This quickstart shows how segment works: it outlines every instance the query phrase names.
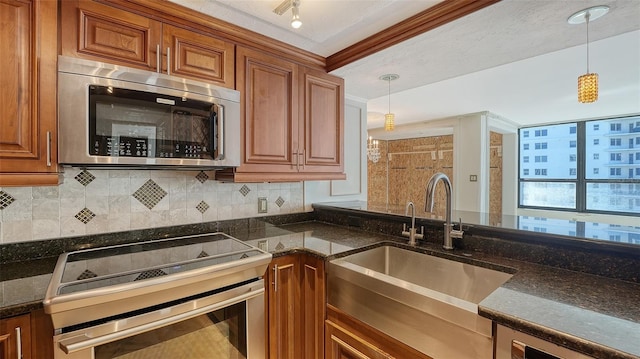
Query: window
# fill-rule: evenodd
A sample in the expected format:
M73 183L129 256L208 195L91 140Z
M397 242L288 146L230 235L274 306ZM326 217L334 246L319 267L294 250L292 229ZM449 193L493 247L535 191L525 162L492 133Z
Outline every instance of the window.
M640 115L609 119L593 120L532 127L520 129L520 149L525 148L524 144L528 144L530 149L538 150L535 156L525 156L532 153L520 151L519 206L524 207L575 211L580 212L617 213L640 215L640 190L640 175L640 133L634 133L636 122L640 122ZM529 162L533 162L537 165L533 169ZM530 133L524 138L525 131Z
M527 143L525 144L523 144L523 150L529 150L529 144Z
M528 174L529 176L529 169L523 169L523 175L527 176Z
M524 132L523 130L523 137L527 138L528 136L529 138L529 131L525 130Z

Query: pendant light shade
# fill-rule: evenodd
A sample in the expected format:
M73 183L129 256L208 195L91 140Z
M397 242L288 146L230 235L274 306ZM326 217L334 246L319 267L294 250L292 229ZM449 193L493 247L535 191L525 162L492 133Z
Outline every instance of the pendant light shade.
M378 79L383 80L388 82L388 100L389 102L388 111L385 115L384 130L387 131L393 131L395 127L395 114L391 113L390 104L390 85L391 81L398 79L400 75L394 74L387 74L382 76Z
M578 77L578 101L581 103L592 103L598 100L598 74L589 72L589 22L598 19L607 13L610 7L602 5L604 6L596 6L579 11L571 15L567 20L569 24L579 24L586 23L586 60L587 70L585 74Z
M578 101L581 103L590 103L594 102L598 100L598 73L588 73L578 77Z

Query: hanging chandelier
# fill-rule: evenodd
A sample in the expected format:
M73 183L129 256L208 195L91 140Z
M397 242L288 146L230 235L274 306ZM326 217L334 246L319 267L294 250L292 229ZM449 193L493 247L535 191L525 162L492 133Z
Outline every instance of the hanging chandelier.
M586 23L586 56L587 70L585 74L578 77L578 101L581 103L591 103L598 100L598 74L589 72L589 22L597 19L605 15L608 11L610 7L602 5L603 6L596 6L581 10L571 15L566 21L571 25Z
M391 81L399 79L399 75L395 74L387 74L379 77L380 80L388 81L388 111L385 115L384 130L387 131L393 131L395 127L395 115L391 113L390 98L390 85Z
M371 136L370 135L368 140L367 147L367 155L368 159L374 163L377 163L381 157L380 152L378 140L373 140Z

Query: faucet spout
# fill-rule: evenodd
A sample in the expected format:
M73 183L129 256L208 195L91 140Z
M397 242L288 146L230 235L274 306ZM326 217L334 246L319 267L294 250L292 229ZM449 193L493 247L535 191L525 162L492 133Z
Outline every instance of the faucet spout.
M415 225L415 207L413 202L409 201L406 206L405 211L405 216L409 216L409 209L411 209L411 226L407 231L406 224L403 224L403 228L402 235L409 238L409 245L416 245L416 239L423 239L423 234L424 230L422 228L421 233L417 233L417 229Z
M446 203L443 248L449 250L453 249L452 237L451 234L453 228L451 219L452 215L452 204L451 206L452 198L452 186L450 180L444 173L438 172L430 178L427 184L426 192L425 211L433 212L433 210L435 199L435 191L437 183L441 181L444 184L446 193ZM461 238L462 228L460 228L460 236ZM457 231L455 236L458 237Z

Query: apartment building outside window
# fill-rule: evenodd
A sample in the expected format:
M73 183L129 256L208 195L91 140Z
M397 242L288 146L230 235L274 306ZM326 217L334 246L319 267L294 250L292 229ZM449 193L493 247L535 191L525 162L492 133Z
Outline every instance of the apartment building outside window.
M587 212L610 213L636 215L640 213L640 115L620 118L585 121L532 127L520 130L519 206L525 208L538 208ZM524 136L525 132L534 136ZM545 166L539 167L542 162Z

